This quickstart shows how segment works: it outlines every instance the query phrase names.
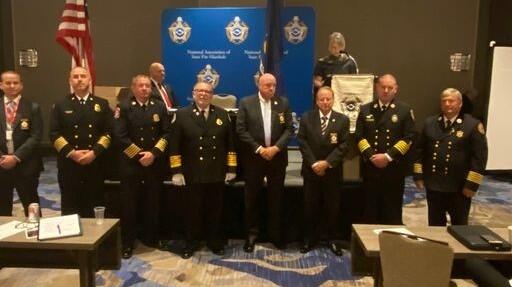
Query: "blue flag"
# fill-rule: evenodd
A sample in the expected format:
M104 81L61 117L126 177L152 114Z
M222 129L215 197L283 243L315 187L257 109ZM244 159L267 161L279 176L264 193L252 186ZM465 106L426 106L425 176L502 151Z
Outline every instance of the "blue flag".
M260 67L261 72L273 74L276 78L277 82L277 95L284 95L284 77L281 72L280 65L283 55L283 40L282 33L281 12L283 7L282 0L267 0L266 18L265 27L266 32L263 47L263 54L262 67Z

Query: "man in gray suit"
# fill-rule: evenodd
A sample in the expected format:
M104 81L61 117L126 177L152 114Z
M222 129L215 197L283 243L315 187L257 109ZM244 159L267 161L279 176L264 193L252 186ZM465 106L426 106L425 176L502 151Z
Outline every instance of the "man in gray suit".
M281 201L284 188L285 170L288 162L287 151L287 146L293 132L291 111L287 99L276 95L276 78L271 74L262 74L258 82L258 94L249 96L241 100L236 124L236 131L246 151L242 160L245 165L245 201L247 237L244 246L244 251L253 252L255 241L259 234L259 217L260 211L259 198L265 177L267 181L267 205L268 209L267 234L276 247L283 249L284 245L281 236Z

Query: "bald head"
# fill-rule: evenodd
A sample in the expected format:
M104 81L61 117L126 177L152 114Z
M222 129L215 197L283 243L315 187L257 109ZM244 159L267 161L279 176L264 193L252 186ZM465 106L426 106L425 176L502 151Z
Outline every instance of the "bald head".
M162 64L158 62L155 62L151 64L149 68L149 73L150 77L158 83L162 83L165 77L165 69L163 65Z
M259 92L264 99L267 100L271 99L274 95L276 90L276 79L273 75L269 73L264 73L266 74L261 75L259 79L258 80L258 86Z
M16 72L12 71L6 71L1 74L0 79L0 89L3 90L5 96L9 98L9 99L13 99L17 97L22 92L23 86L20 75Z

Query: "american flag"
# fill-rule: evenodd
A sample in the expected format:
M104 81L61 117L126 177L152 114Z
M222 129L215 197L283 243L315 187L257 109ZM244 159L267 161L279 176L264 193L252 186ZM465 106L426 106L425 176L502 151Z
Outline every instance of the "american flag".
M89 19L87 8L87 0L66 0L60 23L56 35L57 42L63 46L72 56L72 66L81 66L88 69L91 75L92 85L94 85L96 77L92 49L92 39L90 34Z

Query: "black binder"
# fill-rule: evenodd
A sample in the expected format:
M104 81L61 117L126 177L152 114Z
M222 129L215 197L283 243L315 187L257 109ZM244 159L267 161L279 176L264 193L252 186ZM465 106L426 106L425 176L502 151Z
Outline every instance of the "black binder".
M454 225L452 226L448 226L447 230L451 235L468 248L474 250L484 250L507 251L511 251L511 244L485 226L479 225ZM491 244L481 236L483 235L490 235L495 239L502 242L497 244L495 243Z

